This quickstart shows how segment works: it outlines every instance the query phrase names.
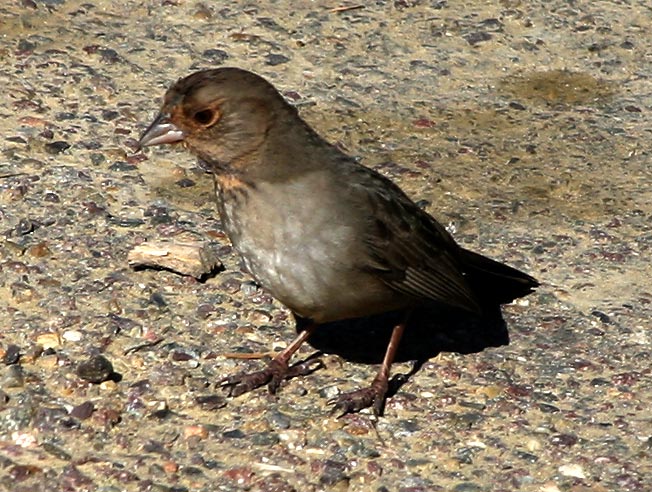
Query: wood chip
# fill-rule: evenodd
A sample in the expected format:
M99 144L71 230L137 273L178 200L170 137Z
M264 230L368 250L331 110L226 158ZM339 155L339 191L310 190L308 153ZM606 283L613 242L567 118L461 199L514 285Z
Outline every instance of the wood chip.
M222 267L222 263L211 248L207 244L197 243L178 243L163 241L150 241L134 247L128 254L128 262L131 268L141 268L145 267L166 269L182 275L187 275L199 279L212 272Z

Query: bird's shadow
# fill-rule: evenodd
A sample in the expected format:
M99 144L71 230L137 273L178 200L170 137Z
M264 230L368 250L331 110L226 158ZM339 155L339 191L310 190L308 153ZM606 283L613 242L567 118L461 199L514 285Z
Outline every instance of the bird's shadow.
M499 306L491 306L482 317L456 309L438 308L421 308L411 313L394 362L415 361L414 367L408 373L395 375L390 382L389 395L393 394L418 371L424 362L442 352L452 352L466 354L479 352L489 347L496 347L509 344L509 336L506 323ZM405 319L405 311L396 311L368 317L334 322L320 325L310 337L307 343L321 352L338 355L349 361L361 363L376 364L382 362L393 328ZM306 326L307 321L297 318L297 332Z

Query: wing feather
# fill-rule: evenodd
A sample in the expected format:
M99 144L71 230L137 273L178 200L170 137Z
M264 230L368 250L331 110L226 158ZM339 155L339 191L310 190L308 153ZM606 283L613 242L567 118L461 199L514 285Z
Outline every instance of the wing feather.
M478 313L482 310L462 271L458 255L461 249L446 230L429 215L422 210L391 181L364 167L364 179L352 180L363 184L371 211L365 239L369 260L365 268L371 271L397 292L423 300L446 304Z

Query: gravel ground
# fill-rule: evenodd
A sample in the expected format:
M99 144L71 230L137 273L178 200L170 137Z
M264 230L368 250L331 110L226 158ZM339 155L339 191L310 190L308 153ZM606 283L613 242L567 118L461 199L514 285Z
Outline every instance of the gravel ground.
M0 5L0 125L1 131L0 187L0 489L16 491L219 491L244 490L277 491L639 491L652 491L652 386L650 375L652 204L648 115L651 111L652 11L647 2L498 1L259 2L11 0ZM210 181L188 154L171 148L135 153L135 140L156 111L166 86L196 69L223 65L245 67L268 77L323 135L395 180L452 230L461 244L528 271L544 282L536 294L504 308L511 344L464 355L449 351L432 358L399 389L379 420L367 413L337 419L330 415L329 398L370 381L376 366L349 362L334 353L322 356L326 368L286 384L276 397L261 389L231 401L210 384L242 367L259 367L261 357L286 345L294 334L289 312L251 282L225 238L212 201ZM126 253L146 240L203 241L221 258L225 269L200 281L171 272L129 269ZM394 372L407 373L411 366L402 362Z

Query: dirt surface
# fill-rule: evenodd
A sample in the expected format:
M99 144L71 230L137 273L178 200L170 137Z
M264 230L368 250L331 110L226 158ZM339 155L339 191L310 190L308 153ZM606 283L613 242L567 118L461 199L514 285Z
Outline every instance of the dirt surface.
M652 12L647 2L519 1L257 2L11 0L0 5L0 127L2 135L0 175L0 489L15 491L228 491L245 490L278 491L647 491L652 490L651 276L652 202L650 151ZM212 202L211 181L180 148L135 153L135 141L156 112L166 86L194 70L222 65L245 67L269 78L321 134L398 182L454 233L460 244L528 271L544 283L537 293L504 309L511 344L466 355L445 352L430 360L397 391L379 420L366 413L337 419L330 415L329 398L369 382L377 368L325 354L326 368L284 385L276 397L261 389L231 401L211 385L225 375L264 363L256 358L285 346L295 334L289 313L251 281L230 248ZM126 264L128 251L147 240L205 241L225 266L202 282L167 271L133 270ZM406 362L394 372L410 371Z

